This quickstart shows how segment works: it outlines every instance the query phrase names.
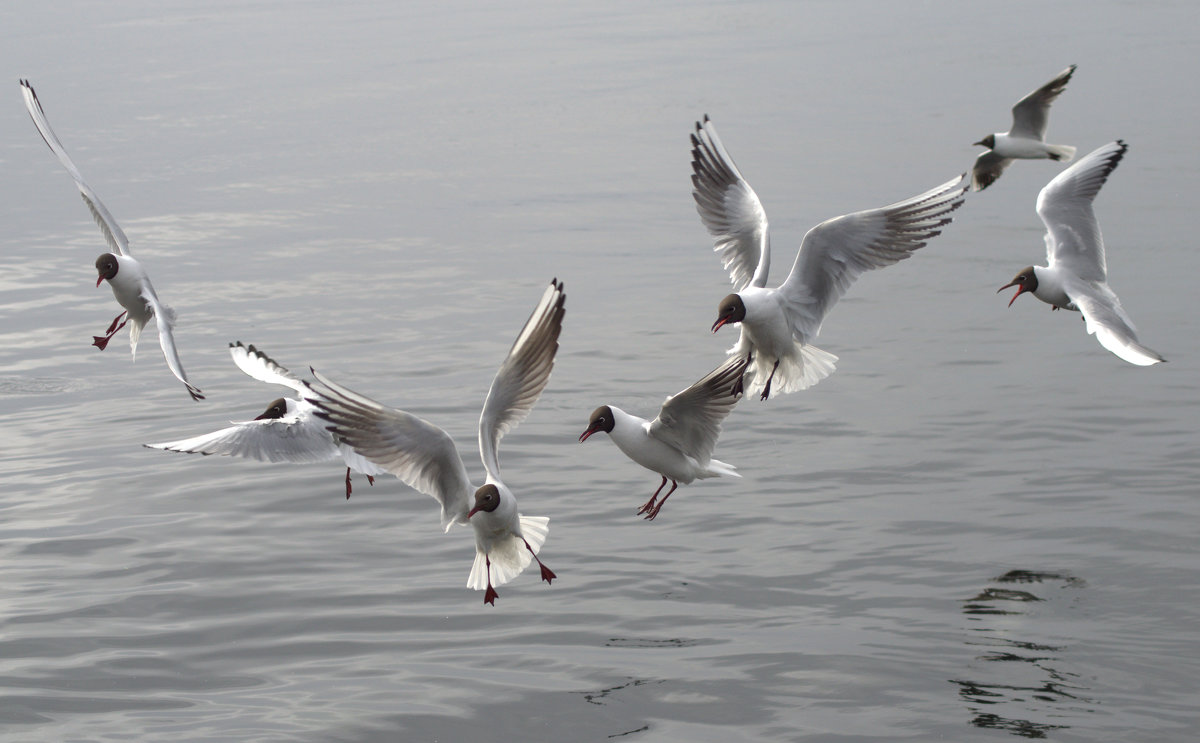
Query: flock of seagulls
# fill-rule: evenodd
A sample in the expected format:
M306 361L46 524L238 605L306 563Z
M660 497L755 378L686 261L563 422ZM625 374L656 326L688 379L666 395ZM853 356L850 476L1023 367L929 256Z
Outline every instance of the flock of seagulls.
M653 521L680 483L722 476L739 477L735 467L712 457L725 420L745 394L791 393L810 387L834 372L837 357L812 345L827 314L861 274L908 258L949 224L969 191L987 189L1016 158L1071 162L1077 148L1045 143L1050 105L1061 95L1075 70L1074 64L1015 104L1009 132L990 134L974 144L987 147L967 174L891 205L833 217L807 231L789 275L776 288L767 287L770 262L769 224L762 204L724 146L707 115L691 133L693 198L735 290L720 301L712 333L727 325L739 325L740 335L724 362L689 387L668 397L650 421L608 403L595 409L578 442L604 432L629 459L660 476L662 482L637 513ZM352 470L369 479L387 472L440 503L442 528L471 525L477 551L466 586L483 591L485 604L495 604L497 590L536 561L547 584L557 577L539 558L550 519L520 514L515 496L499 475L500 439L528 416L551 377L565 311L564 283L551 280L499 368L485 398L478 426L478 448L484 471L483 485L473 486L455 443L443 429L413 414L372 400L312 370L313 381L302 380L250 344L230 343L229 350L236 366L255 380L290 388L296 396L276 398L258 417L209 433L146 447L171 451L297 463L342 461L346 465L345 494L350 498ZM1138 341L1133 323L1108 285L1103 242L1093 207L1094 198L1128 150L1121 139L1096 149L1054 177L1037 197L1037 212L1046 226L1047 266L1027 266L1000 290L1018 288L1009 304L1028 292L1053 308L1077 311L1102 346L1130 364L1151 365L1166 359ZM107 280L122 311L92 344L101 349L127 324L133 353L143 328L154 317L167 366L195 401L205 395L187 379L172 334L176 314L159 299L142 265L130 255L125 233L82 176L51 127L30 83L20 80L24 103L39 133L73 179L111 250L96 258L97 286Z

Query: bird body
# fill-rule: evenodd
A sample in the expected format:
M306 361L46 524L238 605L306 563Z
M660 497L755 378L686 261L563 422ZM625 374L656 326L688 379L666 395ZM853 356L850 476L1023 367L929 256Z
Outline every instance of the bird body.
M142 265L130 255L127 237L115 219L85 180L50 126L36 94L27 80L21 80L20 85L27 110L43 139L75 181L82 198L102 232L111 251L100 255L95 262L98 273L96 286L107 279L117 301L125 310L112 321L104 336L93 336L93 344L103 351L115 333L128 323L131 355L136 360L136 349L142 330L151 318L156 318L161 349L169 369L185 386L193 400L205 399L200 390L189 382L178 355L173 335L175 312L160 301Z
M689 484L696 480L724 476L740 477L733 466L714 459L702 460L654 436L651 432L651 422L626 412L615 406L609 406L614 418L614 428L608 432L615 445L628 457L641 466L682 484Z
M1118 140L1098 148L1058 175L1038 194L1037 211L1046 228L1047 266L1028 266L997 291L1017 286L1018 290L1010 300L1009 307L1023 293L1031 293L1054 308L1081 311L1088 332L1095 335L1102 346L1129 363L1146 367L1166 360L1161 355L1138 341L1133 323L1107 281L1107 267L1103 240L1093 207L1094 200L1108 177L1123 158L1128 148L1124 141Z
M740 477L733 466L711 458L724 421L741 395L733 386L745 371L748 362L743 356L735 355L684 390L667 398L654 421L648 421L612 405L603 405L591 413L588 426L578 439L582 443L595 433L605 432L623 453L636 463L660 475L663 481L652 497L638 512L650 520L656 517L667 499L680 483L689 484L695 480L723 476ZM673 486L660 502L656 499L669 478Z
M730 323L742 326L738 342L728 353L744 356L749 362L750 392L760 392L760 399L767 400L773 387L786 393L807 388L834 372L837 357L812 345L828 312L862 272L890 265L908 257L952 221L949 214L962 204L968 183L961 176L914 197L885 207L846 214L825 221L807 231L788 277L778 288L766 287L771 254L767 218L759 200L724 147L707 115L692 134L693 195L702 221L712 236L735 291L720 302L713 332Z
M498 595L494 588L517 576L535 559L539 564L542 579L549 583L557 576L537 557L548 533L548 518L523 516L518 511L516 497L500 478L498 451L500 439L527 416L547 384L553 367L564 314L563 284L554 279L544 293L497 372L486 397L478 426L478 449L486 474L484 485L474 489L452 438L443 429L410 413L380 403L332 381L314 371L316 383L305 383L311 397L305 398L320 409L316 414L330 424L329 429L359 454L398 477L405 484L439 501L443 529L448 532L454 524L471 524L475 535L476 555L468 579L468 588L485 591L484 603L493 604Z
M253 420L240 422L214 432L176 441L144 445L149 448L185 453L233 456L270 462L307 463L321 463L342 459L346 465L345 488L347 499L352 493L350 474L352 469L364 474L373 485L373 476L387 471L362 457L328 430L325 421L316 416L317 408L305 399L279 398L269 404L266 411ZM248 348L239 341L229 345L231 357L240 370L258 381L284 386L303 394L305 388L301 380L251 344Z
M990 134L973 144L986 147L987 151L978 156L972 170L972 184L975 191L983 190L996 180L1015 159L1045 159L1068 162L1075 156L1076 148L1069 145L1050 144L1045 142L1050 106L1065 89L1077 66L1071 65L1050 81L1027 95L1012 107L1012 125L1008 132Z

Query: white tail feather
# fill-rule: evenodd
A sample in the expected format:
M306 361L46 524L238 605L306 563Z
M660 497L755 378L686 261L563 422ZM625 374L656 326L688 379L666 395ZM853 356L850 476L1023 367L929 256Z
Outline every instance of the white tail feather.
M1067 145L1047 145L1047 149L1051 154L1053 159L1062 162L1068 162L1072 160L1076 152L1076 147Z
M519 517L521 529L523 536L511 536L493 542L489 554L477 550L473 565L468 578L467 587L476 590L485 590L488 584L487 565L489 559L491 566L491 583L493 587L504 585L526 569L534 557L526 547L526 541L535 553L539 551L548 534L548 517Z
M129 337L131 352L131 359L136 362L136 350L144 325L142 323L130 318L128 322L129 330Z
M835 370L838 357L813 346L795 342L798 353L781 358L772 383L772 392L787 393L807 389L830 375ZM746 389L748 395L760 393L771 374L775 360L761 356L755 358L751 368L753 372L753 379L748 381Z
M713 459L708 462L707 470L698 475L698 478L703 479L721 476L728 476L741 478L741 475L736 471L736 467L718 460Z

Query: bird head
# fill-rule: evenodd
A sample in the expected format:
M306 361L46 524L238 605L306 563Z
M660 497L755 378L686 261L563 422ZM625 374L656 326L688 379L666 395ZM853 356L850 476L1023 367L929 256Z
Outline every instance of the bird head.
M740 323L746 318L746 309L742 298L737 294L730 294L721 300L718 309L718 317L712 327L712 332L715 332L728 323Z
M990 134L979 141L973 143L973 146L983 146L993 150L995 146L995 134Z
M997 293L1014 286L1018 287L1018 291L1013 296L1008 305L1009 307L1022 293L1035 291L1038 286L1038 281L1033 266L1028 266L1020 271L1011 282L997 289Z
M480 511L489 512L493 512L500 504L500 492L494 483L489 483L480 487L475 494L475 504L468 514L468 519Z
M288 411L288 401L284 398L278 398L271 402L265 412L255 418L254 420L279 419L285 416Z
M615 419L610 406L606 405L594 410L590 417L588 426L584 432L580 435L579 440L581 443L586 440L593 434L602 431L606 433L611 433L615 423Z
M111 253L106 253L99 256L95 262L95 266L98 272L98 278L96 284L97 288L104 279L112 280L117 275L119 265L116 256Z

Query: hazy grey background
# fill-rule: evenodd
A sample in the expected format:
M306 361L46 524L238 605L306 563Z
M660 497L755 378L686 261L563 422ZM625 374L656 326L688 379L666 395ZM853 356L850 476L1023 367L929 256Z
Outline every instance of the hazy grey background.
M1198 722L1200 659L1196 246L1198 18L1193 2L844 2L519 4L116 2L8 3L0 9L2 265L0 281L0 737L13 740L528 741L990 741L1018 735L1064 741L1193 741ZM818 345L842 357L836 374L809 391L735 409L717 453L746 476L682 488L654 524L634 516L658 482L602 438L576 444L591 409L607 401L643 415L719 362L735 334L707 332L728 283L692 205L687 133L708 112L773 219L776 282L785 275L805 230L825 218L906 198L968 169L982 135L1007 128L1011 103L1073 62L1080 68L1051 116L1050 139L1087 151L1120 137L1131 149L1098 198L1113 286L1165 366L1135 369L1102 349L1074 317L994 290L1045 252L1034 198L1060 165L1018 162L913 260L861 279L827 321ZM224 349L232 339L256 344L298 373L310 364L361 391L429 418L454 434L476 480L475 418L495 368L550 277L566 281L567 317L556 373L535 412L503 445L503 468L526 513L552 517L544 559L561 577L549 588L529 572L502 589L495 609L464 587L473 552L468 530L440 534L434 502L387 477L344 502L338 465L294 467L167 454L140 448L257 415L278 392L238 373ZM30 77L67 149L120 222L179 321L176 336L187 371L210 399L194 404L165 368L151 332L131 365L124 333L104 354L87 345L118 310L91 265L103 245L69 178L42 143L22 107L16 79Z

